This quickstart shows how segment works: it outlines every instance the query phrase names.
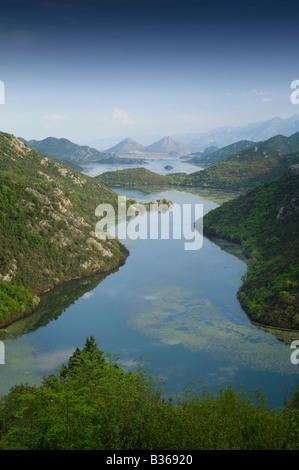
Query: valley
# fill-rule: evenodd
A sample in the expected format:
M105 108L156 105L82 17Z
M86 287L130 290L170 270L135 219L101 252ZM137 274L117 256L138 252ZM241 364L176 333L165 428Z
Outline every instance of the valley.
M147 154L145 167L140 162L127 168L107 163L79 161L80 171L40 153L8 133L0 133L1 228L1 251L2 255L0 289L0 339L6 346L6 364L1 368L0 393L5 394L23 380L38 388L45 374L53 374L61 362L67 360L82 342L82 337L94 335L100 339L101 347L113 354L120 354L120 365L127 372L134 371L134 362L139 356L151 360L151 373L164 377L164 398L173 390L182 389L187 382L201 380L215 395L219 386L228 387L231 382L249 392L257 384L266 398L268 408L283 406L286 389L295 392L297 373L290 361L290 342L299 339L298 316L298 173L298 152L288 153L261 144L250 147L198 171L197 167L172 154ZM169 201L170 216L176 220L173 212L178 206L203 204L204 239L201 250L186 252L183 247L184 240L117 240L97 241L94 231L96 223L95 208L101 203L108 203L117 209L117 197L120 193L130 201L140 201L146 207L154 200ZM290 143L279 137L272 140L273 145ZM160 214L158 221L161 231L165 222ZM199 223L193 218L192 225Z

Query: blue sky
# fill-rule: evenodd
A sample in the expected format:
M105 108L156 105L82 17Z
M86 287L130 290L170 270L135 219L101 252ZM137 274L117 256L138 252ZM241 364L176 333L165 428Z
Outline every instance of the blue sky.
M237 126L272 118L276 116L287 117L299 112L299 107L290 103L290 83L299 78L297 2L289 1L214 2L165 0L38 1L5 1L1 2L0 29L0 78L5 84L5 104L0 106L0 129L28 139L41 139L50 135L67 138L76 142L90 141L111 136L134 136L158 133L164 135L201 132L223 126Z

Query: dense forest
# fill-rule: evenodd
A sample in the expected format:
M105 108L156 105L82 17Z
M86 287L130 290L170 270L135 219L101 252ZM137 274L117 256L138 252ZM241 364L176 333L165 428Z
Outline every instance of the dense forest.
M118 366L118 357L100 351L92 335L81 350L78 346L66 365L61 366L56 373L44 379L42 385L35 387L22 384L16 386L0 400L0 449L5 450L189 450L293 450L298 449L299 417L298 410L298 397L295 393L282 409L267 409L263 396L258 391L247 394L232 387L221 389L213 396L204 386L199 392L189 386L181 392L165 398L163 382L157 377L153 377L140 360L133 371L126 371Z

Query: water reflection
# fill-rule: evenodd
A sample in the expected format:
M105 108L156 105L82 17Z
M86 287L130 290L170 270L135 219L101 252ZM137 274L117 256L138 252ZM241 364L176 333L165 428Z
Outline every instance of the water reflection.
M96 287L109 275L118 271L118 268L104 273L100 273L87 277L67 282L58 286L42 296L40 304L36 311L27 317L20 320L8 326L4 329L0 330L0 339L4 342L14 340L28 333L33 332L53 321L58 319L66 309L76 302L80 297L84 298L88 298L93 295L91 291Z

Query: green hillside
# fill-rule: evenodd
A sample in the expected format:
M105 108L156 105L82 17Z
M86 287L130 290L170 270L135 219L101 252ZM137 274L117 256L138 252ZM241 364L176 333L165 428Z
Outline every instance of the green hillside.
M172 174L171 176L175 183L182 186L196 186L206 188L222 189L236 191L246 191L282 175L287 169L289 165L285 154L271 149L256 146L243 151L225 160L215 164L205 169L188 175L180 174Z
M158 186L169 185L172 181L171 177L167 176L160 175L150 171L142 167L143 168L133 168L115 171L106 172L96 177L96 179L100 181L106 185L110 187L127 186L133 187L150 185L151 186Z
M212 153L200 155L199 153L192 154L192 158L186 162L188 163L200 166L205 167L212 165L233 155L246 149L251 148L256 145L254 141L243 140L238 142L234 143L212 152Z
M287 162L289 166L296 164L299 164L299 152L298 152L291 154L286 157Z
M299 164L292 166L283 176L259 187L231 201L225 203L220 207L207 214L204 218L204 230L205 234L224 238L242 244L244 251L249 257L248 271L244 283L240 289L238 295L244 309L253 321L278 327L299 329L299 249L298 245L299 231Z
M116 240L98 241L94 233L96 223L95 208L101 203L117 204L117 195L99 182L76 171L62 165L35 151L30 150L26 145L12 135L0 133L0 291L0 326L35 308L39 302L39 294L65 281L114 268L124 261L128 251Z
M252 141L242 140L224 147L207 155L193 152L192 157L188 162L189 163L203 167L207 167L226 159L243 151L244 150L252 148L257 145L257 146L274 150L286 154L294 153L299 151L299 132L298 132L288 137L281 135L277 135L267 140L256 143Z
M287 137L282 135L278 135L271 138L261 143L258 143L258 145L276 150L286 154L289 154L294 153L299 151L299 132L296 133L292 135L293 136Z

